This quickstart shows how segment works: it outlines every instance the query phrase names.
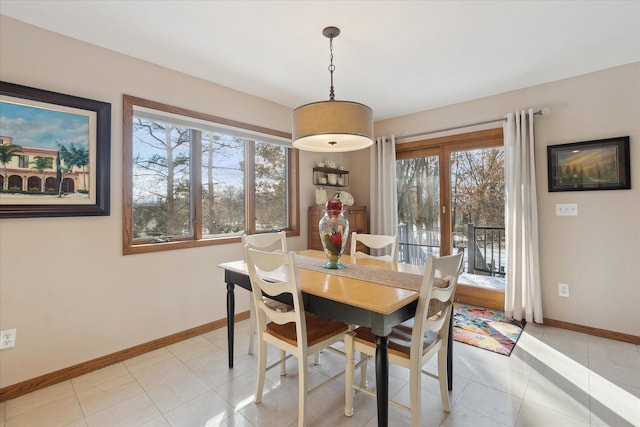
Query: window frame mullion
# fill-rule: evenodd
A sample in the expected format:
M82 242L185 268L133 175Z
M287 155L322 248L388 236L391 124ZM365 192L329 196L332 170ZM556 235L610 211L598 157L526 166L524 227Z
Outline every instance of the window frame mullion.
M245 142L245 147L244 151L245 159L244 175L245 183L245 210L246 214L245 221L245 229L247 234L255 234L257 229L256 224L256 219L255 184L255 141L246 139Z
M191 198L191 221L193 240L197 241L202 239L203 235L202 231L203 227L202 212L202 131L198 130L192 130L192 141L191 172L190 170L191 179L190 192L192 193Z

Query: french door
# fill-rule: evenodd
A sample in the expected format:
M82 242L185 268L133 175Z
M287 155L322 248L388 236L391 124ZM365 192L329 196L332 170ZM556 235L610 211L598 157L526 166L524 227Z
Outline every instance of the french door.
M475 132L396 145L399 232L400 242L399 259L404 262L423 264L427 255L441 256L464 250L466 271L473 274L494 275L493 271L503 271L506 263L504 240L504 157L502 128ZM480 236L475 234L479 230Z

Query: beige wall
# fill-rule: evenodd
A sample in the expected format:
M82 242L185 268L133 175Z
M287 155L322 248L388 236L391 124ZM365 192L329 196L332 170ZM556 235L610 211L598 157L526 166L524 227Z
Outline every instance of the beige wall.
M283 131L290 131L290 109L273 103L80 42L0 16L0 80L112 103L111 176L111 215L107 217L0 219L0 329L17 328L17 347L0 352L0 388L225 317L225 288L218 264L243 257L240 244L236 244L122 257L122 94L128 94ZM553 115L538 119L537 131L543 280L546 316L561 320L639 335L640 277L640 172L633 174L633 191L547 194L546 189L545 145L622 135L632 135L632 170L640 171L640 149L635 149L640 136L636 117L640 117L639 64L600 73L378 123L375 134L407 134L502 116L506 111L532 106L550 106ZM306 248L306 208L314 203L311 167L318 160L330 157L350 169L351 190L358 204L368 204L368 153L364 151L327 157L316 153L300 153L301 236L291 239L291 250ZM579 218L556 218L553 214L554 203L579 202ZM555 287L558 280L571 284L571 299L559 299ZM237 312L249 309L246 292L238 291Z
M375 128L376 135L408 135L503 117L508 112L522 109L547 107L551 109L551 115L535 118L535 151L540 242L540 255L543 313L546 318L640 336L640 62L628 65L463 103L378 122ZM630 135L632 190L567 192L548 193L547 188L547 165L546 146L614 137ZM555 217L556 203L578 203L578 217ZM570 298L558 297L558 282L570 284ZM475 129L464 129L456 132L467 132Z
M111 140L111 215L106 217L0 219L0 329L17 328L17 346L0 352L0 388L226 317L226 290L218 264L242 258L241 245L236 244L127 256L122 256L122 95L127 94L287 132L291 129L289 108L216 85L12 20L3 16L0 21L0 80L111 103L112 111ZM248 293L237 291L237 312L248 310ZM290 246L293 250L306 248L306 232L291 240ZM303 207L311 203L312 193L309 187L301 196ZM300 157L302 166L311 162L304 154ZM311 172L307 176L303 178L310 188ZM302 225L306 231L306 214Z

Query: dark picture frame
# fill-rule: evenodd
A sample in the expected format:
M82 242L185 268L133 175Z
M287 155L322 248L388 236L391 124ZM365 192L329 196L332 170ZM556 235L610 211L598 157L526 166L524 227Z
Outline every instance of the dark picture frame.
M0 116L3 120L0 129L0 145L6 145L2 151L13 151L0 162L0 218L91 216L110 216L110 166L111 104L103 102L0 81ZM19 146L10 149L9 145Z
M629 136L620 137L548 146L547 150L548 170L548 192L571 191L602 190L631 189L630 169Z

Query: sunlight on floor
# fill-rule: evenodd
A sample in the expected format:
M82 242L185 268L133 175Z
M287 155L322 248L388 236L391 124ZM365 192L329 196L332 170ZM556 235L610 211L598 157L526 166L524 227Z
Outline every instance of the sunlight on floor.
M221 412L220 414L216 416L209 419L206 423L204 427L219 427L227 417L228 414L224 413L226 412Z
M521 340L517 345L530 354L537 354L536 358L581 391L597 400L603 405L631 424L640 426L640 399L579 363L529 334L528 340ZM585 369L589 372L589 381L597 382L597 387L581 380Z
M292 426L297 424L298 390L297 363L291 363L289 375L281 377L277 368L266 375L263 403L255 404L257 356L240 351L235 355L235 369L227 369L226 330L220 329L154 351L76 378L0 403L0 427L35 426L60 427L73 425L98 427L137 426L261 427L275 425ZM427 425L443 427L521 427L525 426L550 427L640 426L640 386L640 346L531 323L527 325L513 353L508 357L461 343L454 342L454 386L451 414L442 412L438 388L423 380L423 416L438 415ZM369 427L376 424L376 399L360 399L354 417L344 417L344 384L335 382L318 390L309 400L308 425L316 427ZM311 387L344 369L344 358L329 352L321 356L321 365L309 365ZM405 404L409 403L409 374L401 369L391 369L391 394ZM410 415L391 406L389 410L389 426L410 426ZM238 322L239 342L245 343L249 332L249 321ZM279 358L279 351L272 349L267 360L275 363ZM375 390L375 370L369 369L370 389Z
M255 396L256 395L252 394L245 399L241 401L235 406L235 410L238 411L248 405L254 402ZM268 395L268 391L264 391L264 395Z

